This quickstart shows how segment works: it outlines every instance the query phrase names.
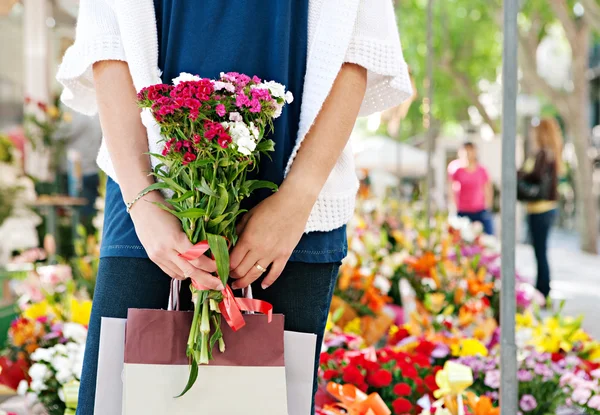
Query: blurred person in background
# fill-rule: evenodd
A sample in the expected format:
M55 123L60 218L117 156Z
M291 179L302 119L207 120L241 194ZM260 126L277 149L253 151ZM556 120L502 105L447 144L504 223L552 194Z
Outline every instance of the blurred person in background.
M563 141L561 129L555 118L546 118L534 123L532 134L534 147L534 156L527 159L519 173L519 180L529 183L538 184L540 193L526 204L529 231L537 262L537 278L536 287L546 298L550 293L550 270L547 255L547 246L550 229L556 217L558 202L558 177L561 170Z
M493 221L490 211L493 203L493 187L486 168L478 163L477 148L473 142L467 141L463 145L459 152L458 159L451 162L448 167L448 174L450 186L449 193L450 200L449 205L455 207L458 216L467 218L473 222L480 222L485 233L491 235L494 233Z
M96 162L102 139L102 132L98 115L92 116L88 116L77 112L73 112L71 122L65 124L64 127L58 135L65 138L66 142L66 152L76 152L80 163L82 187L81 192L78 196L87 200L87 204L80 209L82 223L90 233L93 229L92 220L96 214L95 203L98 196L100 180L99 175L99 168ZM63 173L67 174L67 163L64 163Z

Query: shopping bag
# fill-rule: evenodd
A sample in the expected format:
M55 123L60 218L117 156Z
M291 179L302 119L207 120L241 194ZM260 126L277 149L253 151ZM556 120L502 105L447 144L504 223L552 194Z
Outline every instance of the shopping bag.
M122 378L124 359L125 335L126 319L110 318L102 317L101 322L98 362L94 415L118 415L122 413L122 391L123 387Z
M199 413L231 415L237 414L254 415L288 415L287 404L286 372L284 362L284 315L273 315L271 323L263 314L244 315L245 324L243 328L234 332L223 320L222 329L226 349L223 354L215 347L210 365L200 365L197 379L194 385L184 396L176 398L185 388L190 370L186 347L192 319L192 312L137 309L128 310L125 340L123 383L123 415L186 415L192 413Z
M315 361L316 335L289 331L285 331L284 336L286 378L287 387L288 415L310 415L312 408L314 367Z

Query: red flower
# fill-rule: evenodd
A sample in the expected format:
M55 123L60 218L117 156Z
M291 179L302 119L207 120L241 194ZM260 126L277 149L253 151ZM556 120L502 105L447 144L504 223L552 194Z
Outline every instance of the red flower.
M202 137L200 135L196 134L194 134L193 137L193 141L195 144L199 144L201 141Z
M390 371L384 369L380 369L374 373L370 374L367 380L373 387L377 388L381 388L386 387L390 385L392 381L392 375Z
M445 320L444 319L443 324L446 328L447 330L451 330L453 327L452 322L448 321L449 320Z
M398 398L392 402L392 407L394 411L395 414L401 414L406 413L412 410L413 406L411 402L404 398Z
M38 102L37 105L39 109L45 112L47 109L47 105L41 102Z
M414 363L423 368L427 368L431 366L430 359L428 356L420 354L413 356L413 359Z
M190 152L188 152L184 155L183 160L183 165L186 165L196 160L196 155Z
M365 383L363 383L359 385L356 385L359 390L361 390L361 391L366 393L368 389L369 386Z
M416 379L414 379L414 381L416 385L416 389L417 393L422 394L424 394L427 390L422 379L418 378Z
M182 146L183 148L183 143L180 141L178 141L174 143L173 147L175 152L181 152Z
M419 354L422 354L428 357L430 357L432 352L436 347L437 346L433 343L425 340L422 340L415 349L414 351Z
M232 139L230 135L225 132L224 132L220 134L217 141L220 147L221 146L223 148L227 148L228 146L232 141Z
M434 375L429 375L425 377L424 381L426 386L430 391L434 391L438 389L438 386L436 382L435 377Z
M355 385L359 385L364 383L364 378L363 374L359 370L359 369L353 366L347 366L343 371L343 378L342 378L345 383L350 383Z
M335 377L339 374L336 370L328 369L323 373L323 379L327 381L328 381Z
M331 354L330 356L327 352L322 352L320 355L320 364L327 364L331 358Z
M412 364L403 364L401 365L400 366L401 374L405 377L415 380L418 376L418 372L417 371Z
M344 356L345 354L345 350L341 348L337 349L333 352L332 357L337 360L341 360Z
M406 383L399 383L394 386L393 391L396 395L401 396L408 396L412 394L412 388Z

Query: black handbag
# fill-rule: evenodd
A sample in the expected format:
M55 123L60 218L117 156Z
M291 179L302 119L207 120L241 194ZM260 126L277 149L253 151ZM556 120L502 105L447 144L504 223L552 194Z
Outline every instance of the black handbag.
M542 176L540 182L533 182L520 178L517 180L517 200L524 202L531 202L543 200L549 200L551 192L552 182L552 174L547 170Z

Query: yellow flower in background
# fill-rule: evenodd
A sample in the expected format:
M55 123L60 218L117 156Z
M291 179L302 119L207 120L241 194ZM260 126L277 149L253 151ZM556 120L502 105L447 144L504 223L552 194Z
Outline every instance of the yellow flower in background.
M23 317L28 319L35 320L42 317L48 316L51 309L46 299L42 301L37 303L32 304L22 313Z
M530 311L524 312L526 313L520 314L520 313L516 315L516 324L517 328L521 327L525 328L529 328L533 327L534 323L534 320L533 315Z
M328 313L328 316L325 330L327 331L325 332L329 332L333 329L334 325L334 322L333 324L331 313Z
M92 302L88 300L82 301L72 298L70 303L71 313L71 321L82 325L87 326L89 323L92 306Z
M56 118L58 117L60 113L58 108L57 107L52 105L47 107L47 114L52 118Z
M357 317L347 323L343 329L344 332L352 334L361 335L362 332L361 327L361 318Z
M468 339L462 339L456 344L451 345L451 351L453 356L457 357L480 356L484 357L488 355L488 351L486 347L479 340L472 338Z
M446 297L444 293L428 293L425 297L425 305L428 310L435 314L440 313L446 304Z
M589 354L589 360L592 362L596 363L600 363L600 347L597 347L596 349Z

